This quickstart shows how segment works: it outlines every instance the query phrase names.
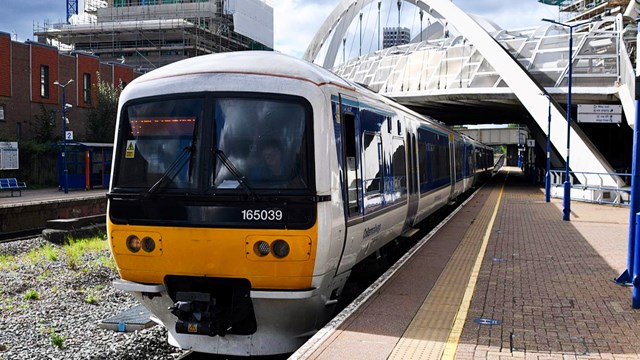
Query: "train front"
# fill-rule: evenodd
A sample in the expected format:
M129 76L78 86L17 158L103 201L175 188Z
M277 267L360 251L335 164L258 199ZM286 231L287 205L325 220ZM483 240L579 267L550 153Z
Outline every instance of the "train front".
M121 98L108 211L108 232L111 248L121 279L115 282L115 287L128 291L138 298L168 330L171 345L202 352L241 355L260 355L292 352L301 345L312 332L324 323L330 307L323 274L330 271L316 268L318 241L318 214L331 197L318 195L314 166L313 109L309 97L296 95L309 89L318 93L317 87L293 78L271 77L259 74L240 75L235 73L197 71L198 66L209 66L213 58L206 62L195 60L186 67L171 67L138 79L126 88Z

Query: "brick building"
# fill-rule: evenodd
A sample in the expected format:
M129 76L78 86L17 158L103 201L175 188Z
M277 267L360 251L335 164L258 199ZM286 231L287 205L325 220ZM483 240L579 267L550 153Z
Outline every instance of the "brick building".
M73 131L75 140L82 140L86 132L86 120L89 109L96 100L97 92L97 73L99 72L102 80L115 85L122 83L127 84L137 76L132 67L117 63L101 63L98 57L81 53L63 54L54 47L34 42L23 43L12 41L9 34L0 32L0 141L17 141L33 139L37 130L36 116L43 114L42 105L48 111L54 110L59 111L62 106L62 89L53 82L64 84L70 79L75 80L65 88L66 103L73 106L67 114L69 121L67 129ZM62 136L61 113L56 113L54 121L54 136L60 140Z

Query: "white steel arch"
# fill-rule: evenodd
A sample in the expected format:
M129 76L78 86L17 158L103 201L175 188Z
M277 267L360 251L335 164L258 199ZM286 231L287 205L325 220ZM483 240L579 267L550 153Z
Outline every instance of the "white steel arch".
M527 72L491 35L470 16L464 12L449 0L403 0L418 7L433 17L444 19L472 44L499 73L545 134L547 133L547 122L549 117L547 92ZM309 61L314 60L329 37L333 34L324 63L326 67L333 66L341 41L351 23L357 16L358 3L362 4L359 9L370 4L375 0L343 0L329 16L308 47L304 57ZM570 152L576 156L570 156L571 171L595 173L615 173L610 165L577 126L572 122L570 138ZM568 154L566 113L556 102L552 100L551 115L551 140L557 149L567 149L564 155ZM603 181L603 185L614 186L622 182L617 176L598 177L594 176L594 181Z

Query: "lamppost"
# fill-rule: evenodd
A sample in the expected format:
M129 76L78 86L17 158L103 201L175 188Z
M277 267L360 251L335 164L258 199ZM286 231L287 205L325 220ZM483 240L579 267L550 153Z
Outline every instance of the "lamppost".
M359 39L359 56L362 56L362 22L363 14L364 13L360 12L359 17L359 26L360 30Z
M551 97L547 94L543 94L548 100L548 129L546 143L546 164L545 187L545 202L550 203L550 174L551 152L550 138L551 124Z
M381 26L381 5L382 1L380 0L378 0L377 4L378 6L378 49L379 51L382 47L380 40Z
M68 172L66 150L66 125L67 119L66 115L67 109L65 88L75 80L69 79L66 84L61 84L57 81L54 82L54 85L56 85L62 89L62 113L63 135L63 147L62 156L63 160L64 182L63 180L64 193L67 194L68 192Z
M543 21L555 24L569 29L569 40L568 63L568 77L567 100L567 145L564 188L563 205L563 221L570 221L570 195L571 189L569 160L570 158L570 141L572 102L571 95L572 97L572 67L573 45L573 29L594 21L601 20L598 18L594 18L583 22L571 24L567 24L550 19L545 18L541 20Z
M396 46L400 45L400 35L401 17L401 9L402 1L400 0L397 1L398 13L398 24L396 40Z

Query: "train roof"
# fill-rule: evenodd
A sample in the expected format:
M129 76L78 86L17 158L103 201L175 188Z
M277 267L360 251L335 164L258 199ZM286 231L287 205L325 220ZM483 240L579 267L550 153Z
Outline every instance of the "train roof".
M353 88L352 84L327 70L313 63L274 51L243 51L241 52L233 52L221 53L199 56L172 63L152 71L136 79L132 84L136 82L146 82L164 78L202 74L219 74L223 73L263 75L298 79L312 82L318 85L333 84L344 87Z

